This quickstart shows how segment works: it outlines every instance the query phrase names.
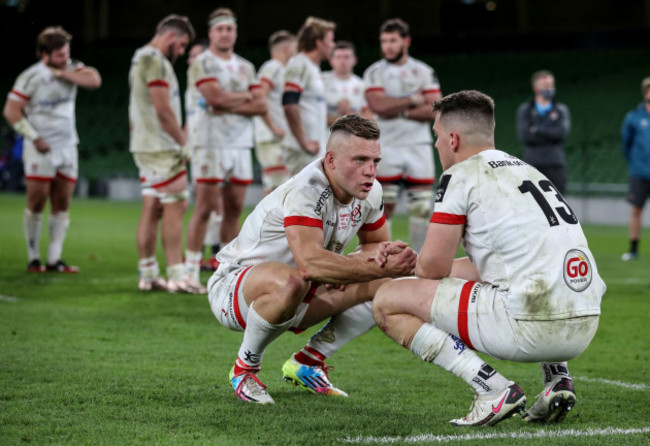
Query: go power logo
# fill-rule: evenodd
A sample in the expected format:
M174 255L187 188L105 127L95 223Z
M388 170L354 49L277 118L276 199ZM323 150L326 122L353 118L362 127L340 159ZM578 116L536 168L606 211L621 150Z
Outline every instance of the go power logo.
M565 282L571 289L577 292L580 292L586 289L590 284L592 280L592 268L588 258L585 253L576 249L574 249L567 252L564 259L564 269L563 274Z

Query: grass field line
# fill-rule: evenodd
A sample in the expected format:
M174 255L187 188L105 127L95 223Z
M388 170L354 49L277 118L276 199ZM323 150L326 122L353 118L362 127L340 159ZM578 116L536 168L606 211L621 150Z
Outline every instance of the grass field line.
M628 383L616 380L610 380L602 378L575 377L578 381L582 381L594 383L599 383L617 386L630 389L639 390L649 390L650 386L644 384L640 384Z
M585 429L549 430L543 429L533 432L489 433L481 433L458 435L440 435L426 434L403 437L376 437L372 436L366 437L348 437L341 440L346 443L365 444L370 444L377 443L381 444L394 443L443 443L463 441L489 440L500 439L527 439L552 438L585 437L624 436L650 433L650 427L636 428L620 428L609 427L600 429Z

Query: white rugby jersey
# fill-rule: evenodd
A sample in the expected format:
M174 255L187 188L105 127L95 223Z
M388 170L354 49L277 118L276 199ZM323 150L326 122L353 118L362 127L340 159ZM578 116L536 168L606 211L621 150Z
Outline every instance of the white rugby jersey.
M365 90L363 80L358 76L353 74L347 79L341 79L335 76L334 71L329 71L322 74L325 90L325 96L328 113L335 115L337 114L337 104L342 100L346 99L349 101L351 110L355 113L360 113L363 109L367 108L367 104L365 96Z
M288 126L282 103L282 97L284 89L284 78L285 66L277 60L272 59L265 62L260 68L258 72L258 78L260 83L267 83L270 87L268 98L268 111L273 124L287 132ZM255 143L267 142L276 140L275 136L264 122L261 117L255 116L253 119L255 134Z
M446 224L465 224L462 245L472 262L477 268L482 281L495 285L508 294L508 309L514 318L529 320L550 320L600 314L600 302L606 287L598 273L595 261L577 218L569 206L547 178L534 168L515 157L498 150L486 150L450 167L440 179L432 222Z
M16 80L13 87L8 96L11 100L26 101L23 111L27 119L38 133L50 146L54 150L75 147L78 143L75 114L75 104L77 92L77 85L54 76L49 68L42 62L38 62L21 73ZM85 67L81 62L70 60L64 70L69 71L79 71Z
M130 92L129 105L130 135L130 152L154 152L180 149L179 145L162 127L155 110L149 91L149 87L168 88L170 97L171 106L180 126L182 122L180 93L177 79L171 63L158 49L149 45L137 49L132 59L129 75Z
M321 228L324 234L324 249L337 253L343 252L344 247L350 243L359 231L370 231L378 229L385 223L382 200L382 188L376 180L366 200L353 199L349 204L340 203L335 197L323 169L323 159L317 159L304 168L301 172L279 187L261 201L246 219L238 236L221 250L217 255L217 260L226 267L220 267L220 274L228 272L240 267L254 265L267 261L281 262L295 267L296 265L285 234L285 227L293 225L316 227Z
M384 59L376 62L366 69L363 78L367 92L376 91L384 91L387 97L408 97L418 92L425 94L429 93L440 92L440 85L435 73L431 67L420 61L409 57L403 65L392 64ZM381 132L380 143L386 147L398 147L422 143L432 143L430 123L400 118L385 120L377 117L377 122Z
M321 154L324 154L327 140L327 106L325 100L325 92L320 67L312 62L304 53L299 53L288 61L285 73L285 85L293 87L299 90L301 94L299 104L303 132L307 140L319 141ZM301 147L290 130L285 138L284 143L287 147L299 148Z
M220 89L235 92L245 92L260 87L256 81L255 68L250 62L235 54L228 60L221 59L210 50L202 52L193 62L188 71L188 84L191 89L191 99L196 109L196 114L191 123L189 130L192 135L192 141L195 146L214 149L249 149L253 147L253 125L250 117L232 113L226 113L212 114L204 99L197 87L205 82L216 82Z

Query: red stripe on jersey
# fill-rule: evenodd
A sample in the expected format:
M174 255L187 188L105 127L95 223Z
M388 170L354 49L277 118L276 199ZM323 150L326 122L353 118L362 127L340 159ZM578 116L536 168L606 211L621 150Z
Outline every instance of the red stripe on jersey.
M29 96L18 91L12 88L11 93L17 96L26 101L30 100L30 96Z
M57 171L56 176L65 180L72 183L76 183L77 181L77 179L63 174Z
M440 93L441 91L441 89L439 88L435 89L427 89L422 92L424 94L436 93Z
M376 178L380 183L387 182L394 182L398 181L402 179L402 176L400 175L397 175L393 176L377 176Z
M229 180L231 183L241 185L247 185L252 184L253 180L251 179L245 179L247 180L235 178L231 177Z
M266 82L271 88L272 90L275 87L273 82L269 79L265 77L262 77L260 80L260 82Z
M287 86L288 87L295 89L297 89L301 94L303 91L302 87L300 87L300 85L290 82L286 82L285 85L285 90Z
M405 176L405 181L416 184L421 184L426 185L435 183L435 178L416 178L408 176L406 178Z
M284 222L284 227L296 225L303 226L323 228L323 221L321 220L309 217L292 216L288 217L285 217Z
M187 171L183 169L183 171L179 173L171 178L159 183L153 184L150 186L153 188L159 188L167 185L184 175L186 175Z
M375 222L373 223L364 224L360 229L362 231L374 231L382 227L385 223L386 218L384 214L382 214L381 218Z
M246 329L246 323L241 314L239 303L239 293L241 282L246 275L246 273L254 266L249 266L241 272L241 274L237 280L234 293L233 299L233 303L235 316L238 322L242 328Z
M472 344L469 338L468 321L468 316L467 312L472 288L476 285L476 281L469 281L464 284L462 288L459 302L458 319L458 329L461 340L472 349L475 350L475 348Z
M287 170L286 166L282 165L275 165L277 166L273 166L265 167L263 170L264 173L269 173L279 171L287 171Z
M376 87L368 87L365 91L365 93L373 92L377 91L379 92L383 92L385 91L384 87L380 87L378 86Z
M251 90L251 91L255 89L261 88L261 85L259 84L253 84L249 86L249 90Z
M218 82L217 78L215 77L208 77L210 78L205 78L201 79L195 83L195 86L198 87L202 84L208 82Z
M439 212L434 212L430 220L430 223L436 223L452 225L466 224L466 215L458 215Z
M28 175L24 177L28 180L39 181L50 181L54 180L54 177L51 177L37 176Z
M166 81L158 79L150 82L146 85L149 87L163 87L167 88L170 86L169 85Z

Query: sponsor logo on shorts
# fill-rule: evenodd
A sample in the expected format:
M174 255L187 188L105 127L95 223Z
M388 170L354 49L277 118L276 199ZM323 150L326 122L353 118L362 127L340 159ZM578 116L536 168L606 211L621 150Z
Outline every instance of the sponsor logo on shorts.
M479 291L482 287L482 285L481 284L477 284L473 289L471 293L470 300L471 304L476 303Z
M565 256L563 266L563 274L565 282L569 288L577 292L580 292L586 289L590 284L592 280L592 267L588 258L585 253L580 250L572 249Z

